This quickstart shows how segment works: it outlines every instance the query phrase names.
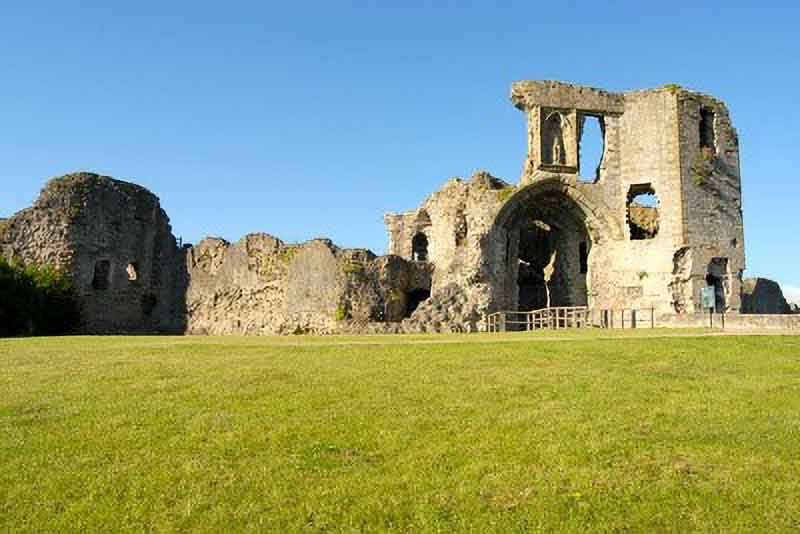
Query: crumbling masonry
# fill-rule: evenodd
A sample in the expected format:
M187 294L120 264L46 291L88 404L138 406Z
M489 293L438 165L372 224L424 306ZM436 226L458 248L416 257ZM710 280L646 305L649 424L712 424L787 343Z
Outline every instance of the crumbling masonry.
M194 246L178 246L157 197L139 186L84 172L50 180L33 206L0 223L0 246L5 257L60 266L71 274L83 311L82 331L91 333L146 332L225 334L457 331L481 331L485 314L497 310L531 310L552 306L588 306L594 309L652 309L660 324L684 324L701 312L700 289L714 287L716 310L734 317L742 311L744 252L738 138L724 103L714 98L674 86L625 94L549 81L514 82L510 100L525 114L528 126L528 150L520 180L515 186L481 171L468 180L452 179L414 211L384 216L389 234L389 255L378 257L364 249L340 249L325 239L290 245L266 234L251 234L234 244L210 237ZM600 128L603 155L597 163L582 169L581 140L590 122ZM746 300L771 308L748 293L744 286Z

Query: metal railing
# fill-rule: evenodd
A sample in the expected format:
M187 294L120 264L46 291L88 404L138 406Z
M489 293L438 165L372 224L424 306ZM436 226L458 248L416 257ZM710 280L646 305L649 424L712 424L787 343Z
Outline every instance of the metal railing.
M492 332L517 331L527 331L543 329L550 329L554 330L572 328L628 328L655 327L655 315L653 309L640 310L636 309L590 309L584 306L552 307L529 311L499 311L486 315L487 331Z

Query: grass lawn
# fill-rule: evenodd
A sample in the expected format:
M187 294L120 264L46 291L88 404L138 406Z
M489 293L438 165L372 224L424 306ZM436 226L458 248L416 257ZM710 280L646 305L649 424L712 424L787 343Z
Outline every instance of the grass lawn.
M197 531L538 531L797 531L800 527L800 336L702 337L687 331L682 337L663 337L664 330L642 330L608 338L608 332L335 338L84 337L0 340L0 531L118 530Z

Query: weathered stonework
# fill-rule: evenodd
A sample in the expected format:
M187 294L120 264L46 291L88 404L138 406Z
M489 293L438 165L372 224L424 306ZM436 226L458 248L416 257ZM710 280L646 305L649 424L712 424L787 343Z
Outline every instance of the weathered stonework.
M718 311L737 312L744 260L737 136L723 103L711 97L676 87L620 94L550 81L525 81L512 85L512 103L527 114L529 130L528 154L518 186L513 187L483 175L466 184L451 182L411 213L386 215L391 252L410 259L411 241L419 231L428 237L431 261L435 263L433 294L447 282L468 288L480 283L487 285L487 309L528 310L551 305L583 305L603 309L654 309L658 314L692 313L700 310L699 289L713 283L718 289ZM599 121L603 132L603 156L596 169L580 169L579 160L582 130L588 117ZM466 216L468 232L464 248L454 250L454 220L460 211ZM656 206L639 205L634 200L640 193L656 197ZM479 195L482 189L493 190L494 198Z
M527 115L528 152L519 181L513 185L481 171L465 181L454 177L413 211L384 216L389 235L389 255L378 257L364 249L341 249L324 239L289 245L267 234L250 234L234 244L212 237L192 246L178 247L157 198L139 186L83 172L50 181L34 206L0 222L0 246L4 256L60 266L72 275L83 310L83 332L159 332L213 334L459 331L483 330L485 313L500 310L529 310L550 306L588 306L597 310L645 309L663 325L692 324L703 320L699 291L710 284L716 291L716 311L737 317L739 311L782 311L761 306L751 289L742 303L742 273L745 267L737 134L722 101L675 86L620 94L552 81L525 81L512 84L511 102ZM581 169L582 138L589 120L598 122L602 137L602 158L590 168ZM762 324L756 316L736 324Z
M413 291L430 285L430 274L426 266L412 263L395 256L378 257L364 249L340 249L327 240L315 240L300 244L288 245L268 234L251 234L234 244L215 238L209 238L188 249L186 267L190 281L187 296L187 332L198 334L247 334L332 333L341 331L367 329L373 322L380 325L399 323L406 314L409 296Z
M786 300L778 283L764 278L749 278L743 280L741 300L743 313L762 314L784 314L795 313L794 309Z
M89 173L78 173L50 180L32 207L23 210L6 221L0 235L0 249L6 258L56 266L69 272L82 309L82 331L88 333L181 332L185 331L185 307L181 296L185 291L186 280L179 266L183 261L183 251L177 247L166 215L161 208L157 197L140 186Z

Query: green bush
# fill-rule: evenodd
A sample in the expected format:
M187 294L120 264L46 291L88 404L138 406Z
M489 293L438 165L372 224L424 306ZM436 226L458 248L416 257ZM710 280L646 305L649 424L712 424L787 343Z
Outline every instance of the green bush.
M78 324L79 311L69 278L61 271L49 266L26 265L16 262L10 263L0 258L0 337L17 336L54 335L64 334L72 332Z
M336 306L335 315L335 321L343 321L349 319L349 313L347 308L345 304L340 304Z

